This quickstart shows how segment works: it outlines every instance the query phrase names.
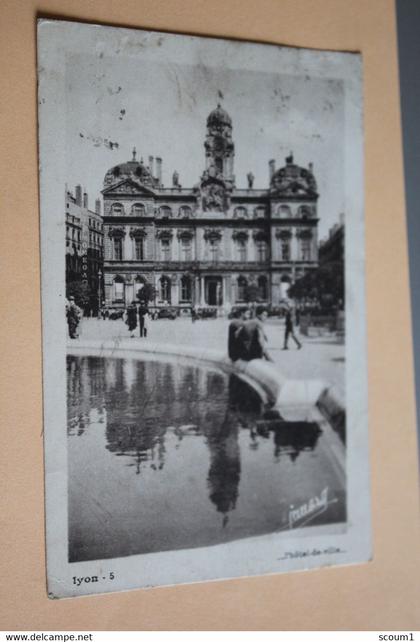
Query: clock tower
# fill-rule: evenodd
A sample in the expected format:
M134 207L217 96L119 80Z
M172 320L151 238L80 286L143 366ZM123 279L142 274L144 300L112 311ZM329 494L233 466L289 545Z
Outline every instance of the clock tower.
M205 149L206 165L206 169L210 174L218 177L232 184L234 183L234 144L232 140L232 121L228 113L218 104L217 108L210 113L207 119L207 133L204 145Z

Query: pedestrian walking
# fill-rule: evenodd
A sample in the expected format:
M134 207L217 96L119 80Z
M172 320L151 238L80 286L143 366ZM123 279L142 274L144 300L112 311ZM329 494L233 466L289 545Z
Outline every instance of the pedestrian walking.
M285 316L285 326L284 343L283 350L288 350L288 342L289 338L292 338L296 345L297 349L301 349L302 345L299 341L294 333L294 328L292 315L292 311L287 308Z
M147 306L143 304L141 304L139 308L139 319L140 337L147 337L148 326L149 316L149 312Z
M268 316L266 309L262 306L257 306L256 311L256 318L244 322L243 327L238 330L237 337L243 346L241 348L242 354L241 358L247 361L255 359L264 359L270 361L274 361L267 351L267 338L264 329L264 324Z
M246 308L247 309L239 309L234 311L234 317L229 325L228 334L228 352L229 358L233 361L243 358L245 352L240 331L244 324L250 317L250 310Z
M76 305L74 297L70 296L66 305L66 317L68 325L69 335L70 339L75 339L79 337L77 331L82 315L82 310Z
M131 334L131 339L135 336L134 332L137 326L137 311L136 302L132 300L132 303L127 307L126 316L126 323Z

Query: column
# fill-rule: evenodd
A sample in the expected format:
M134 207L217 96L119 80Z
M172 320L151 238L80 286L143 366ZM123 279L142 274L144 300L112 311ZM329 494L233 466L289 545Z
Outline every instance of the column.
M195 275L194 280L193 301L193 305L198 305L200 301L200 277L196 276Z
M176 275L172 275L171 278L171 305L178 305L179 303L179 277Z
M204 278L202 275L200 278L200 305L203 306L205 305L205 298L204 293L205 295L204 286Z
M126 305L129 305L135 299L134 292L134 284L131 282L125 284L125 299Z
M132 260L134 258L133 251L133 240L127 232L126 228L125 230L125 234L122 240L123 250L123 259L124 261L128 260Z

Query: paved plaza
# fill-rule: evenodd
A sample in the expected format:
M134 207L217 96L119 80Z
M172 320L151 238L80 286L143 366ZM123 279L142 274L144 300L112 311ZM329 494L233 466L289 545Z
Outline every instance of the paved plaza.
M313 331L309 337L297 334L303 346L301 350L297 350L293 342L289 340L289 350L283 350L284 322L278 319L268 319L265 325L269 351L275 362L285 376L291 379L322 379L332 384L344 397L345 383L345 345L339 342L334 334L323 332L316 336ZM133 345L148 341L156 343L186 345L225 351L227 347L227 333L230 320L222 318L192 322L190 318L180 318L175 320L161 319L149 322L149 333L147 338L140 338L138 327L136 331L136 337L132 339ZM80 340L130 338L130 333L126 325L122 320L102 320L84 318L79 328Z

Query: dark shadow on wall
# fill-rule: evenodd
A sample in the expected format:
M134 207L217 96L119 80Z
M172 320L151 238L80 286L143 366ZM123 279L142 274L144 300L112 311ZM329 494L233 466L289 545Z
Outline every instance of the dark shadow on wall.
M408 236L413 337L417 406L417 420L419 457L420 459L420 434L419 430L420 422L420 76L419 72L420 56L420 0L396 0L398 39L401 102L401 109L403 133L403 146Z

